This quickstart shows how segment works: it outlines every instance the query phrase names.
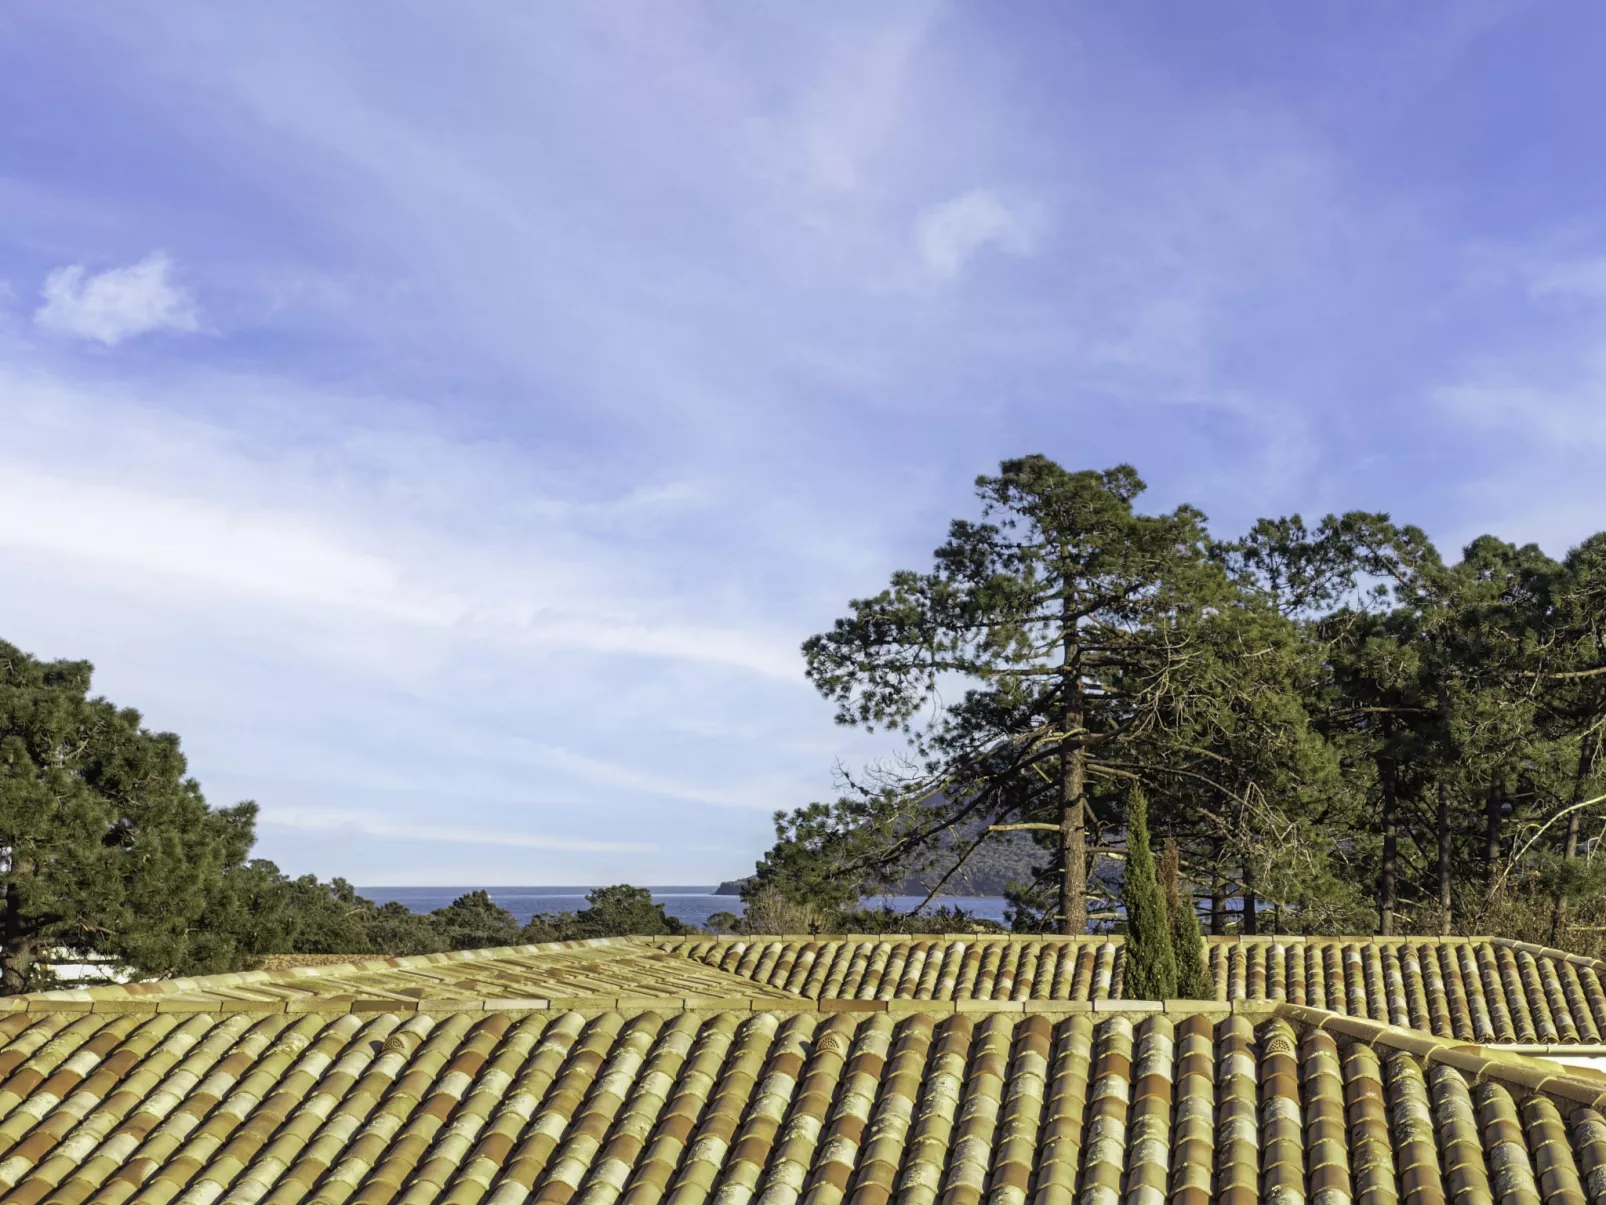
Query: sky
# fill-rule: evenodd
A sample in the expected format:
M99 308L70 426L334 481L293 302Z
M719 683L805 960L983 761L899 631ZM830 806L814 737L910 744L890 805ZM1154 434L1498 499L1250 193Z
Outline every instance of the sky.
M1040 451L1075 469L1134 463L1149 485L1144 510L1196 504L1224 536L1265 515L1375 509L1424 527L1448 553L1483 531L1558 554L1606 523L1606 77L1597 68L1606 8L1581 2L901 3L324 3L8 2L0 19L0 637L44 658L91 659L98 691L178 734L211 803L258 802L258 852L286 869L370 885L695 884L744 874L772 837L772 811L832 796L834 771L892 751L881 739L841 728L803 677L799 645L899 569L924 566L951 518L974 514L973 480L1006 457Z

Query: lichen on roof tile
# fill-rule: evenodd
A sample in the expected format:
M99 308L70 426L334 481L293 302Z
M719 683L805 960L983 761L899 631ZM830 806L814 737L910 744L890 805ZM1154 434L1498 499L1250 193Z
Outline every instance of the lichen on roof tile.
M7 1203L245 1205L856 1205L1131 1205L1380 1201L1581 1205L1601 1201L1606 1162L1601 1077L1393 1024L1396 1015L1356 1017L1294 1002L1269 1001L1253 1015L1210 1008L1093 1012L816 1012L797 999L779 1011L379 1013L37 1015L0 1020L0 1192ZM1043 945L1013 952L1017 987L1022 963L1082 952Z
M1269 937L1206 939L1206 958L1218 1000L1285 1001L1471 1041L1490 1043L1599 1043L1606 1032L1606 994L1596 961L1497 938L1333 938ZM978 937L765 937L681 940L661 943L664 950L725 975L743 977L760 989L822 1000L1101 1000L1122 998L1124 949L1121 938Z

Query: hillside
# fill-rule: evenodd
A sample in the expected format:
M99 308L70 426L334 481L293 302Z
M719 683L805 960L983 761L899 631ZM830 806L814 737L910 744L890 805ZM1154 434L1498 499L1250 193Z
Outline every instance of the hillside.
M1008 883L1029 881L1035 868L1047 864L1049 853L1037 847L1026 833L1007 833L993 836L971 855L963 867L943 887L940 897L1002 897ZM899 895L925 895L953 863L949 854L926 869L909 873L890 893ZM739 896L746 879L721 882L716 891L717 895Z

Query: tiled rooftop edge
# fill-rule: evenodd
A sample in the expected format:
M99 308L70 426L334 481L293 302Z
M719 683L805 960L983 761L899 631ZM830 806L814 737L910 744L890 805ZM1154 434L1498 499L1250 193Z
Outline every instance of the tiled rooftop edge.
M180 1004L172 997L204 995L208 990L266 983L293 984L299 980L423 968L596 949L678 951L691 944L746 945L769 943L874 943L901 944L928 941L997 944L1053 943L1104 945L1125 943L1121 935L1070 937L1060 935L951 933L947 934L849 934L593 938L442 953L355 960L348 963L146 981L131 984L59 989L0 999L0 1011L69 1011L78 1005L89 1011L111 1011L110 1005L171 1001L175 1012ZM1236 935L1204 938L1210 947L1292 946L1311 942L1394 947L1417 944L1502 947L1606 972L1606 964L1596 959L1509 938L1489 936L1374 936ZM346 1011L360 1003L369 1009L395 1000L366 1000L359 985L350 994L288 1002L183 1000L183 1011L263 1012L284 1011ZM964 1001L964 1011L1037 1012L1073 1012L1089 1008L1087 1002L1039 1000ZM907 1011L904 1006L918 1004L934 1014L948 1011L945 1001L829 1001L831 1010L872 1011ZM793 1012L783 1001L754 996L749 1007ZM494 998L477 1002L479 1008L545 1007ZM1105 1008L1122 1004L1134 1013L1146 1011L1143 1001L1094 1001ZM826 1003L800 996L799 1009L822 1009ZM1272 1000L1239 1001L1249 1008L1269 1006ZM619 997L585 997L602 1005Z
M60 1002L139 999L206 991L210 987L223 987L265 982L284 983L306 978L323 978L345 974L408 969L597 948L639 948L651 940L624 936L497 947L419 955L383 957L342 963L271 970L244 971L72 989L56 989L10 998ZM6 1008L6 998L0 998L0 1011Z
M1124 934L1090 934L1083 936L1037 933L950 932L946 933L873 933L701 935L623 939L651 944L667 951L698 943L747 944L773 942L883 942L954 941L1000 943L1031 943L1052 942L1124 945ZM1202 936L1209 945L1284 945L1323 943L1388 946L1423 943L1451 945L1493 944L1578 962L1597 964L1595 959L1508 938L1477 935L1395 935L1256 935Z
M211 1006L192 1001L128 1000L121 1002L11 997L29 1013L81 1014L85 1013L174 1012L215 1015L283 1011L334 1016L348 1013L399 1018L414 1014L566 1012L587 1015L763 1013L778 1017L834 1014L889 1015L889 1020L915 1016L996 1015L1065 1017L1089 1013L1095 1023L1120 1017L1135 1024L1160 1015L1173 1022L1190 1017L1206 1017L1218 1022L1237 1017L1255 1025L1279 1019L1307 1032L1320 1032L1411 1055L1421 1061L1424 1070L1436 1064L1450 1066L1477 1083L1497 1081L1606 1111L1606 1073L1566 1065L1527 1053L1443 1038L1420 1031L1285 1002L1242 1000L1230 1002L1174 1001L921 1001L799 1000L796 1007L756 998L650 997L593 997L566 999L421 1000L416 1008L398 1007L395 1000L305 1001L287 1008L226 1000Z
M1437 1037L1428 1033L1297 1005L1281 1004L1274 1010L1276 1016L1312 1029L1342 1035L1368 1044L1402 1051L1421 1059L1425 1069L1435 1064L1445 1064L1471 1077L1474 1084L1490 1079L1519 1084L1528 1090L1560 1096L1575 1104L1606 1109L1606 1073L1570 1066L1525 1053Z

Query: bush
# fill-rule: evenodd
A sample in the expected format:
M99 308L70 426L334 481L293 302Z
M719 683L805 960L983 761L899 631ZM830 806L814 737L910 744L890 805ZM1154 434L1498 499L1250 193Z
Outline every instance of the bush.
M1004 926L992 920L977 917L958 907L941 906L917 913L897 911L887 907L850 910L837 913L831 931L842 933L903 934L969 933L984 934L1009 932Z
M666 913L662 905L654 902L648 889L622 884L593 890L587 896L589 907L577 913L535 914L519 935L519 940L530 943L572 940L616 936L647 936L680 935L688 932L688 926Z
M744 894L744 913L734 926L737 933L753 935L766 934L773 935L816 934L830 930L833 911L811 903L795 902L777 890L760 888Z

